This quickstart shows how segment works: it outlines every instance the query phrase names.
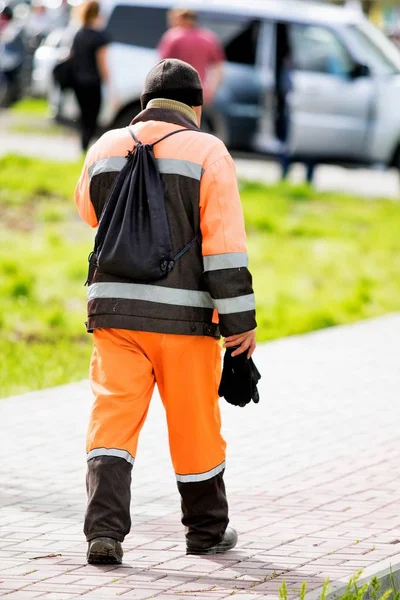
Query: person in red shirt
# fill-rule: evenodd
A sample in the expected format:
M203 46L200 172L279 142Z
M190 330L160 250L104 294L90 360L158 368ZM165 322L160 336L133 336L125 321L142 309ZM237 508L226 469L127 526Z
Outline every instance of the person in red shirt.
M196 12L188 9L172 9L169 13L168 17L170 29L163 35L158 46L158 51L161 59L173 58L182 60L188 63L198 71L203 85L205 105L211 103L217 91L222 79L225 56L223 48L217 36L211 31L198 25Z

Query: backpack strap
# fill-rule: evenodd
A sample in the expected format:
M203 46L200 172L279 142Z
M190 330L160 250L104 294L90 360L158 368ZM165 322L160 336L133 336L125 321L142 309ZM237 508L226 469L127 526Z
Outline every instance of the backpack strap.
M174 263L175 262L183 256L195 243L199 240L201 236L201 232L199 232L180 252L173 258Z
M137 144L141 143L135 135L134 133L128 125L128 130L131 136L136 143Z
M151 145L152 148L159 143L164 140L178 133L188 131L196 131L192 129L184 128L186 129L181 129L173 131L167 134L152 144Z
M163 261L161 265L161 269L164 271L171 272L174 267L176 262L201 238L201 232L200 232L171 260L169 262L167 261Z
M197 130L185 128L186 129L181 129L173 131L167 134L158 140L149 145L153 148L159 143L164 140L178 133L188 131L197 131ZM130 127L128 127L129 132L136 144L140 144L141 143L139 139L136 136Z

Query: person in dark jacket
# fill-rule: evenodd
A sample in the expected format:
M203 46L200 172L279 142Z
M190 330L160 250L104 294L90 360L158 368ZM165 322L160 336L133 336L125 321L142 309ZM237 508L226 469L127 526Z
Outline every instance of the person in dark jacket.
M96 131L98 117L101 106L101 84L108 82L107 53L108 38L105 33L100 30L101 23L99 2L92 0L83 5L81 13L82 26L76 34L72 46L71 54L74 67L74 89L81 114L81 141L82 151L86 151Z

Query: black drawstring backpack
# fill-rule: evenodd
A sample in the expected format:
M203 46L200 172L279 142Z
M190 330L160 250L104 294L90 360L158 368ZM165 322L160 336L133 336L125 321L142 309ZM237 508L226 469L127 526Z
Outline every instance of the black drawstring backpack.
M94 268L99 267L101 271L115 276L146 282L159 280L167 276L174 266L176 261L186 253L200 238L200 233L176 255L173 255L170 233L165 204L164 187L153 151L154 146L169 137L190 129L182 129L171 132L152 144L144 144L137 139L130 128L130 133L136 144L133 150L128 152L127 161L117 178L107 200L99 222L93 251L89 256L89 273L87 283L91 282Z

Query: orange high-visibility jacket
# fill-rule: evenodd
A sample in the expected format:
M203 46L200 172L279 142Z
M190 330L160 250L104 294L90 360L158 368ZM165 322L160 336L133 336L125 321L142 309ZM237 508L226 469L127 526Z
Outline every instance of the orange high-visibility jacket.
M195 245L176 263L174 268L165 279L146 284L119 278L96 269L89 282L88 293L88 331L98 328L114 328L189 335L228 336L256 328L255 303L251 276L247 267L246 237L234 163L223 143L214 136L200 132L193 120L194 113L189 107L173 101L153 100L147 108L130 124L136 136L142 143L152 143L170 132L184 127L192 130L169 138L154 147L154 151L166 192L166 206L174 254L177 254L201 230L201 243ZM118 173L125 163L127 153L134 145L127 127L107 132L89 151L74 195L80 215L91 227L96 227L109 193Z

